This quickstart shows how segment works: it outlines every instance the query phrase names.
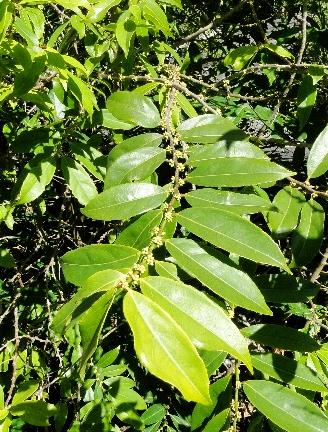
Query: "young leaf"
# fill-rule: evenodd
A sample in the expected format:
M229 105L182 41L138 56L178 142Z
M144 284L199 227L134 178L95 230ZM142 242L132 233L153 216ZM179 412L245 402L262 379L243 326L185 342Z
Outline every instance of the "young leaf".
M128 219L160 206L167 197L167 193L162 187L148 183L133 183L114 186L101 193L91 200L85 208L81 210L83 214L93 219L106 221Z
M244 362L250 370L252 367L250 361L248 349L246 342L240 333L238 329L219 306L205 295L193 287L174 280L157 276L142 278L140 284L143 293L169 314L178 322L197 348L212 351L225 351Z
M286 236L295 229L298 224L299 216L302 206L305 201L305 197L304 194L295 188L288 186L279 191L271 204L278 209L278 212L268 212L268 224L272 233L276 236Z
M85 205L93 198L98 195L97 189L93 181L89 175L84 169L81 165L72 159L67 157L61 157L61 166L63 173L65 179L74 196L76 197L80 204Z
M170 28L167 19L166 15L161 7L153 0L142 0L141 2L143 14L146 19L154 24L157 29L162 31L166 36L170 36Z
M320 204L311 198L310 200L304 203L302 207L300 221L298 226L294 233L292 240L292 244L293 260L297 266L302 266L308 264L318 254L323 238L325 214L324 210Z
M188 161L188 165L197 167L201 163L208 161L213 161L218 159L231 157L232 158L239 158L262 159L268 160L268 157L261 149L247 141L220 141L216 143L203 146L200 145L192 146L188 151L189 156Z
M78 286L82 286L90 276L102 270L111 269L116 270L129 269L135 264L139 256L139 251L131 247L120 245L88 245L69 252L62 256L61 260L63 272L66 280Z
M217 208L234 212L240 214L249 214L261 212L269 209L273 207L270 201L254 194L232 192L230 191L216 190L209 188L203 188L187 193L184 197L191 206L196 207L208 207Z
M177 216L177 219L180 224L196 235L220 248L257 262L280 267L289 272L285 259L275 242L262 230L247 220L236 214L219 209L206 208L206 210L195 207L181 211Z
M258 46L244 46L233 49L225 58L224 61L225 66L230 66L235 70L240 70L244 68L247 64L254 56L258 51Z
M154 375L178 388L186 399L205 404L211 403L209 392L209 382L204 364L198 354L187 335L168 313L147 297L135 291L129 291L124 298L123 306L124 314L132 330L134 337L135 350L142 364Z
M318 350L320 347L314 339L308 335L290 327L282 325L270 324L257 324L246 327L241 330L242 334L246 337L258 343L280 349L291 351L306 352L310 352Z
M56 166L56 161L52 156L37 155L25 166L18 178L16 186L13 190L13 194L17 200L17 204L24 204L32 201L36 199L44 192L46 187L51 181L55 172Z
M283 386L272 382L261 380L256 380L252 381L248 381L244 383L244 390L247 397L254 406L268 418L280 427L289 432L294 432L298 431L307 432L325 432L328 428L328 419L320 409L315 404L311 402L305 397Z
M119 91L112 94L107 100L107 107L110 113L120 120L125 122L129 122L147 128L156 128L160 123L160 115L156 107L149 97L126 91Z
M320 176L324 174L328 169L328 124L317 138L314 143L310 150L307 163L307 174L309 178L315 178Z
M214 114L206 114L191 118L181 123L177 130L180 135L182 140L192 143L214 143L220 139L228 142L245 139L247 136L243 131L236 127L232 121Z
M308 367L297 361L283 356L271 353L265 354L260 353L251 355L254 368L273 378L295 386L296 387L317 392L326 392L327 390L317 374Z
M262 314L272 315L271 311L266 304L264 299L261 293L252 280L246 273L241 271L229 264L229 260L221 254L221 260L209 254L194 241L186 239L172 239L166 241L166 247L179 266L217 294L227 300L234 305L255 311Z

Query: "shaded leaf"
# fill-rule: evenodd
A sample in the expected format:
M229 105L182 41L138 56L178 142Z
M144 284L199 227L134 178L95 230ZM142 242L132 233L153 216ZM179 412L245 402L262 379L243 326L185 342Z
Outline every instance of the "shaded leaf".
M230 66L235 70L240 70L244 68L247 64L254 56L258 51L258 46L242 46L232 50L225 58L224 61L225 66Z

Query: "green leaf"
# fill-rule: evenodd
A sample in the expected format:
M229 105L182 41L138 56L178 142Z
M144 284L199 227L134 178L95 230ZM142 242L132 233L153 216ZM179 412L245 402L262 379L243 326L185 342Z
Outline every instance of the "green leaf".
M87 362L97 348L99 337L108 313L112 303L115 292L115 287L106 291L99 299L95 301L89 309L85 311L79 323L83 352L80 362L80 376L84 377Z
M246 381L243 386L247 397L254 406L268 418L280 427L289 432L294 432L298 431L307 432L325 432L328 428L328 419L320 409L315 404L311 402L305 397L281 385L271 382L260 380Z
M4 249L0 248L0 267L9 268L14 268L16 265L15 259L13 257L9 250L10 249Z
M73 95L89 115L91 118L95 107L98 110L97 101L93 92L89 86L80 78L76 76L71 72L67 71L68 77L68 86Z
M269 209L273 207L270 201L263 198L257 195L253 194L240 193L220 190L220 191L208 188L203 188L185 194L184 197L191 206L196 207L209 207L222 209L241 214L249 214L261 212Z
M67 157L61 157L61 166L63 173L65 179L74 196L76 197L80 204L85 205L93 198L98 195L97 189L93 181L89 175L84 169L81 165L72 159Z
M303 78L298 91L297 100L297 115L299 122L299 129L302 130L309 118L316 101L317 95L317 91L315 86L313 82L312 76L309 74Z
M317 295L319 291L319 285L312 283L305 279L295 277L291 275L283 274L272 274L270 275L262 275L256 278L256 282L264 297L267 302L280 303L307 303L309 300Z
M130 122L120 120L113 115L108 109L102 109L102 110L95 112L93 118L93 123L101 125L106 128L111 129L116 129L129 130L135 127L135 124Z
M51 404L41 400L35 400L33 401L27 401L10 407L10 413L14 416L19 416L27 423L34 426L49 426L50 424L48 418L55 416L57 410L55 406Z
M103 181L106 173L106 158L100 151L93 147L88 143L85 145L81 146L81 143L70 143L70 147L73 153L75 158L92 174L99 180Z
M223 429L227 424L229 415L230 413L230 408L228 408L211 418L212 419L208 422L203 430L203 432L218 432L226 430L227 429Z
M233 141L231 142L227 141L220 141L216 143L203 146L199 145L193 146L188 150L189 157L188 160L188 165L196 167L201 163L217 160L223 158L239 158L262 159L269 160L268 156L260 149L247 141Z
M265 44L263 47L273 52L279 56L280 57L293 59L294 58L293 54L283 47L279 45L269 44Z
M0 43L2 42L6 35L7 30L8 30L12 23L14 8L14 6L11 1L7 0L3 0L0 5Z
M147 147L128 152L126 152L109 164L105 179L105 189L119 184L143 180L149 177L166 159L166 151L163 149L155 147Z
M159 225L162 219L163 215L162 210L151 210L146 213L133 222L119 234L114 244L120 244L130 246L136 249L141 250L149 245L152 237L152 230Z
M181 108L187 115L189 117L195 117L198 115L197 112L191 103L183 93L179 92L177 92L176 96L176 100L178 104Z
M126 57L128 57L131 43L132 43L136 28L136 25L132 18L134 18L128 10L120 15L116 24L116 28L115 33L117 41L119 45L122 49Z
M241 335L238 329L221 308L213 301L203 293L193 287L174 280L157 276L140 279L140 285L143 293L169 314L181 327L186 333L197 348L212 351L225 351L244 362L250 370L252 367L250 361L247 344L245 340Z
M177 219L180 224L196 235L218 247L241 256L260 263L276 266L284 269L289 272L285 259L275 242L263 231L258 227L247 220L236 214L219 209L205 208L197 208L193 208L184 210L177 215Z
M295 386L296 387L317 392L326 392L327 390L317 374L308 367L297 361L280 355L269 353L266 354L258 353L251 355L254 368L271 377L284 382Z
M319 135L312 146L308 157L307 166L307 174L309 178L315 178L320 176L324 174L328 169L328 124L323 131Z
M155 267L156 273L160 276L161 276L175 280L180 281L179 276L178 278L178 273L176 265L172 263L163 261L155 261Z
M224 407L219 399L220 395L227 391L227 390L231 385L231 377L228 375L218 380L214 383L210 385L210 395L213 402L210 406L205 406L200 404L196 404L195 408L194 408L192 413L190 423L191 421L191 432L201 427L205 420L211 416L219 402L220 404L220 409L223 409Z
M305 197L303 193L295 188L288 186L279 191L276 195L272 203L278 210L278 212L269 212L267 217L269 226L272 233L276 236L286 236L294 230L298 224L299 216L302 206L305 201Z
M247 64L255 55L258 51L259 50L258 46L243 46L234 49L225 57L224 62L225 66L230 66L235 70L240 70L244 68Z
M88 19L93 23L95 23L103 20L106 16L109 10L110 9L116 6L121 3L121 0L101 0L93 4L92 7L88 13L87 15L87 19Z
M37 382L35 381L30 380L22 383L20 385L16 391L13 398L11 405L13 406L25 401L27 399L33 395L37 390L39 386Z
M134 338L135 349L140 361L152 374L176 387L182 394L185 399L206 404L211 403L209 392L209 383L206 370L202 361L187 335L168 313L163 310L151 300L145 296L137 292L129 291L124 298L123 307L125 316L133 332Z
M160 115L156 107L150 98L132 92L124 91L119 91L112 94L107 100L107 107L110 113L120 120L126 122L132 123L147 128L154 128L160 125Z
M51 181L55 172L56 166L56 162L54 158L50 156L47 157L43 155L37 155L28 162L19 176L12 194L17 198L17 204L24 204L35 200L44 192L46 187Z
M262 159L236 158L223 158L212 161L200 162L197 167L187 176L187 180L191 183L202 186L229 187L235 187L256 185L268 182L274 182L295 174L275 163Z
M218 259L208 253L195 242L187 239L172 239L166 241L166 247L179 266L192 276L196 278L215 293L227 300L234 305L242 307L263 314L273 315L271 311L266 304L262 294L249 276L245 273L232 266L232 264L222 253Z
M164 406L160 404L154 404L149 407L141 416L141 420L143 421L145 425L151 425L155 423L160 422L162 421L166 414L166 411Z
M272 347L289 351L310 352L318 350L320 347L316 341L308 335L290 327L282 325L270 324L257 324L246 327L241 330L242 334L246 337L258 343Z
M85 309L86 308L81 307L82 302L86 299L92 300L84 303L89 307L98 299L94 295L102 292L113 291L114 288L124 276L122 273L111 269L106 270L98 271L84 281L83 287L78 290L67 303L66 303L58 310L53 319L51 325L52 330L59 336L63 334L66 329L76 322L78 322Z
M98 368L105 368L112 364L117 358L119 354L120 350L120 347L118 347L114 349L109 351L103 355L102 356L95 366Z
M128 219L134 216L138 215L155 208L161 205L166 198L167 194L165 190L162 187L148 183L133 183L114 186L101 193L90 201L86 207L81 210L83 214L93 219L106 221Z
M69 252L62 256L61 260L63 272L66 280L78 286L82 286L90 276L102 270L111 269L116 270L129 269L137 262L139 255L139 251L131 247L120 245L88 245Z
M308 264L318 254L323 238L325 214L324 210L320 204L311 198L310 200L304 203L302 207L300 221L298 226L294 233L292 240L292 244L293 260L297 266L302 266Z
M199 352L207 370L208 374L209 377L215 373L219 367L223 364L226 359L227 355L225 352L220 352L212 351L200 350Z
M177 129L177 131L181 137L182 140L192 143L214 143L220 139L228 142L245 139L247 136L243 131L236 127L234 123L227 118L224 118L214 114L206 114L188 119L181 123Z
M166 36L170 36L170 29L168 21L166 16L162 8L153 0L143 0L141 1L143 16L149 21L154 24L155 28L162 31Z

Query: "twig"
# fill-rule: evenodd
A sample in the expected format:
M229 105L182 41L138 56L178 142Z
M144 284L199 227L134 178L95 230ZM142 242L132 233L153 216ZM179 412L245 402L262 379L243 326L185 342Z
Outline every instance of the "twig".
M290 181L291 184L294 184L301 187L303 189L312 195L315 195L323 197L327 199L328 199L328 192L317 190L312 186L306 183L295 179L291 177L287 177L287 180Z
M240 362L236 360L235 367L235 385L234 406L234 414L233 423L231 431L233 432L237 432L237 428L239 416L239 399L240 379L240 369L239 371L240 366Z
M20 341L19 334L19 323L18 312L18 308L17 305L14 309L14 321L15 343L15 351L12 359L13 369L10 387L6 401L6 405L7 407L10 403L13 395L13 391L14 391L17 378L17 364L19 345Z
M217 115L219 113L205 102L202 97L191 91L185 86L175 81L171 81L166 78L157 78L146 76L141 76L130 75L126 76L122 76L121 79L127 80L128 79L139 82L158 82L168 87L171 87L182 92L191 97L197 101L203 106L205 110ZM101 76L104 77L103 73Z
M252 12L253 17L262 36L263 40L266 44L269 44L269 42L263 27L261 22L258 17L254 6L253 0L249 0L248 2Z
M222 16L215 19L211 22L205 26L190 34L184 37L179 41L174 45L176 46L180 46L186 43L196 39L202 34L208 31L209 30L214 29L219 26L219 25L241 9L246 2L246 0L242 0L238 5L233 8L226 14Z
M328 244L325 251L323 254L322 258L320 262L314 271L310 279L311 282L315 282L319 279L320 275L324 268L327 264L328 258Z
M303 4L302 27L302 38L301 45L296 62L296 66L300 65L302 61L304 52L306 47L307 33L307 0L303 0ZM294 82L296 76L296 72L293 72L281 97L278 101L276 105L273 110L272 115L269 121L269 124L272 125L276 119L279 113L281 106L282 102L286 99L291 89Z

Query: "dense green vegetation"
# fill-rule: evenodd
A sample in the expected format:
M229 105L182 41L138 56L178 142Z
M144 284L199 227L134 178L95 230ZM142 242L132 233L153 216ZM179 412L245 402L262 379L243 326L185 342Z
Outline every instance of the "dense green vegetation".
M328 150L328 6L324 0L229 0L225 1L127 0L0 0L0 330L0 431L199 431L327 432L328 426L327 268L328 252L326 233Z

